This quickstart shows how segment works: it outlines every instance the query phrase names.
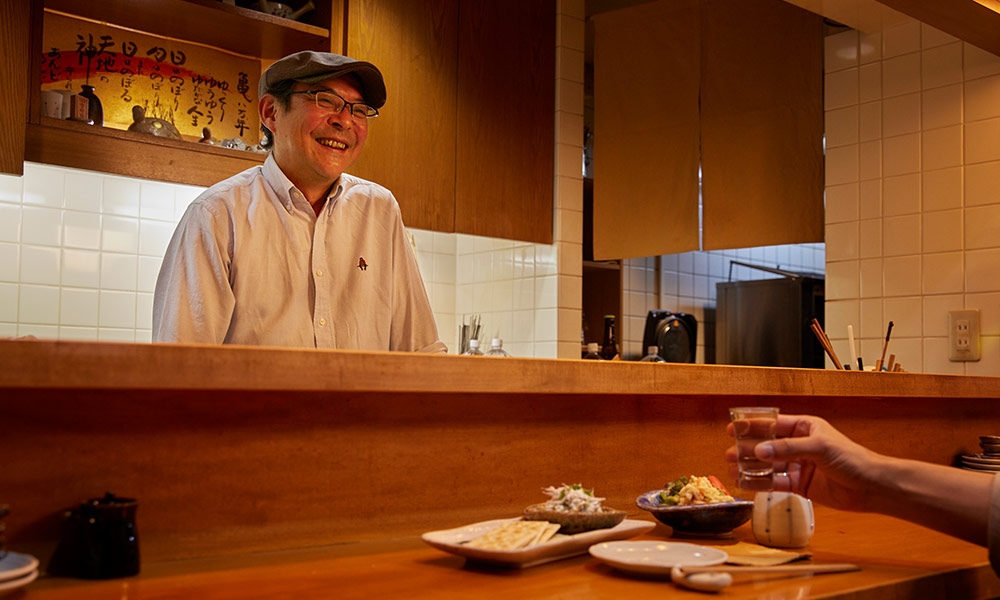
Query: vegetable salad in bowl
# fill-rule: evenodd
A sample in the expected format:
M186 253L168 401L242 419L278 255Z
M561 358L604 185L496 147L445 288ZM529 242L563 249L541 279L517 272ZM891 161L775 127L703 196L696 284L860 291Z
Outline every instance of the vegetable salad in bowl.
M660 505L665 506L682 506L698 504L706 504L735 501L718 478L711 475L706 477L691 475L674 480L666 485L664 489L659 493Z
M717 477L689 475L672 481L662 489L649 491L639 496L636 501L638 507L649 512L659 521L671 527L673 536L692 537L731 537L734 529L750 520L754 502L734 498Z

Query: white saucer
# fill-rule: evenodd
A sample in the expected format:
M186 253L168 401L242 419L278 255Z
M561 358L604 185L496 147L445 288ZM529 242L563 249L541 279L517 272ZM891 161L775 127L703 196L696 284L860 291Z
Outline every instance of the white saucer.
M39 563L37 559L31 555L14 552L7 552L6 556L0 559L0 584L13 579L19 578L37 569Z
M595 544L588 549L590 554L621 570L644 574L669 575L673 566L706 566L722 564L728 559L728 554L716 548L680 542L640 541L615 541Z
M39 574L37 570L33 570L26 574L17 578L0 581L0 592L3 592L11 590L27 585L36 579Z
M963 455L962 458L966 462L983 464L990 465L1000 465L1000 457L991 457L984 455Z
M1000 467L993 467L981 465L972 465L967 463L962 466L962 469L967 470L980 472L993 473L1000 472Z

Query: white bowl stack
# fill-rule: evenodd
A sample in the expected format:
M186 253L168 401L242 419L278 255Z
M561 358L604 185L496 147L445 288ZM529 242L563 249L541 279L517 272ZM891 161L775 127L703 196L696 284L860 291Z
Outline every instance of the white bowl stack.
M6 551L4 545L4 535L5 526L2 518L9 513L9 506L0 503L0 596L6 592L28 584L38 577L38 560L30 555Z
M970 455L963 455L961 458L963 468L970 470L990 472L1000 472L1000 436L994 435L988 435L984 436L980 436L980 446L982 450L982 454Z

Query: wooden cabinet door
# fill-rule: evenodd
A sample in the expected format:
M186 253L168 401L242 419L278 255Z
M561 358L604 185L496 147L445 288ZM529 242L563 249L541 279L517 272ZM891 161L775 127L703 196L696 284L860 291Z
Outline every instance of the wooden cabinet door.
M389 98L379 117L371 123L363 155L349 172L382 184L394 192L408 227L546 243L552 242L552 203L554 147L555 3L525 0L503 3L492 0L437 0L416 3L406 0L358 0L348 3L347 55L377 64L385 79Z
M457 51L458 25L458 0L353 0L349 2L347 54L354 58L372 62L382 71L387 89L387 103L369 126L369 136L360 159L348 172L384 185L394 193L400 205L405 224L409 227L446 232L454 232Z
M31 61L29 53L30 19L30 11L34 9L29 3L21 2L0 2L0 52L4 58L0 64L0 85L7 91L8 103L7 108L0 112L0 173L23 175L23 170L26 124L30 98L36 97L29 92L29 66Z
M465 0L459 10L457 152L455 226L456 232L544 243L552 243L554 139L555 39L555 2L532 0Z

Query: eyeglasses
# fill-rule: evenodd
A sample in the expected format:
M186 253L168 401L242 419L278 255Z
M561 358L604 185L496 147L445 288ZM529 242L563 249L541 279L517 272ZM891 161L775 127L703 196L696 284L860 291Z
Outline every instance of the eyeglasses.
M329 91L311 90L305 91L294 91L290 94L301 94L311 96L319 109L333 113L339 113L346 107L351 115L357 119L378 117L378 109L361 102L348 102L343 98L335 93Z

